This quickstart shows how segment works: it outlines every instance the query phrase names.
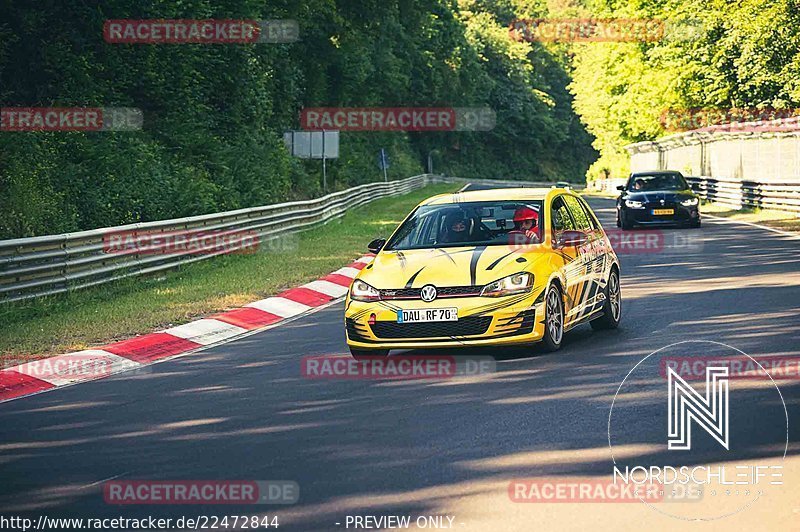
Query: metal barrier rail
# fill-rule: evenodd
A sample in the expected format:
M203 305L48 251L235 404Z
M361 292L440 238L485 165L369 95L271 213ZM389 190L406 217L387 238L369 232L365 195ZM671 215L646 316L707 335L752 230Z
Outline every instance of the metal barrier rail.
M749 181L728 180L702 176L698 177L687 176L686 179L701 198L737 209L748 208L766 208L796 213L800 214L800 183L764 183ZM590 189L618 194L616 187L627 182L626 178L612 179L596 180L590 183Z
M140 223L62 234L0 241L0 303L22 300L56 294L102 284L129 277L154 273L231 252L225 249L198 255L194 250L167 253L107 252L108 237L122 233L135 237L142 234L155 235L187 231L203 231L248 232L262 242L341 217L347 210L380 198L404 194L433 182L494 184L504 186L552 186L548 183L515 181L473 180L429 174L424 174L401 180L365 184L319 198L184 218Z
M800 213L800 183L762 183L750 181L743 181L725 180L706 177L686 177L689 182L702 198L708 200L737 209L746 208L767 208L791 212Z
M523 181L515 180L480 179L472 179L449 177L440 177L439 181L468 184L488 185L500 187L517 188L527 188L531 187L542 188L550 188L556 185L551 182ZM585 184L579 184L571 183L570 188L574 190L584 190Z
M39 297L102 284L128 277L153 273L202 260L230 252L225 250L198 255L191 250L181 253L159 254L105 253L106 240L111 234L144 232L148 234L169 233L181 231L249 231L263 241L301 230L311 225L325 223L344 214L347 210L380 198L404 194L424 186L429 182L442 181L442 177L423 174L405 179L389 182L365 184L319 198L184 218L141 223L62 234L0 241L0 303Z

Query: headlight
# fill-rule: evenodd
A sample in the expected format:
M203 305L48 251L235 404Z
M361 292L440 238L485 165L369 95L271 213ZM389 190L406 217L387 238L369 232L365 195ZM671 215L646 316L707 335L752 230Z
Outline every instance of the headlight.
M529 273L517 273L486 285L481 292L481 296L496 297L525 293L530 291L533 285L534 276Z
M699 201L697 197L693 197L682 201L679 203L683 206L689 207L698 205Z
M637 209L643 209L644 207L644 203L639 201L631 200L626 200L625 203L628 208Z
M351 298L358 301L378 301L381 297L379 291L362 280L356 280L353 284L350 293Z

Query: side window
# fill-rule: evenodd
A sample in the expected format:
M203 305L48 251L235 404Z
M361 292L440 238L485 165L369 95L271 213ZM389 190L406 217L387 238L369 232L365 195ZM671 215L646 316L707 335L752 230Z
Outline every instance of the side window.
M564 231L571 231L575 230L575 224L563 199L565 196L559 196L553 200L551 211L552 227L554 239L558 239Z
M596 231L602 231L602 227L591 209L585 200L581 198L577 199L581 205L586 213L591 225L592 229Z
M593 230L592 223L589 217L581 204L579 199L573 196L562 196L564 199L575 222L577 230L583 231L588 234Z

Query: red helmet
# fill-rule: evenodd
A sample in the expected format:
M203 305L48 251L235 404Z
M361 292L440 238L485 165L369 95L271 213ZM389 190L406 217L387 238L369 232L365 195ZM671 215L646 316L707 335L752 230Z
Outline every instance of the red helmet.
M515 222L519 222L527 220L534 220L534 225L538 225L538 212L532 208L528 206L523 206L516 209L513 220Z

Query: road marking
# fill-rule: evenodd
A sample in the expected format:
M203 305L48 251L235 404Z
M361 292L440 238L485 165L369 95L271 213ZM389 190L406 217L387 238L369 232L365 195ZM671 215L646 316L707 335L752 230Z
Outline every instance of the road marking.
M248 332L244 328L229 324L215 319L206 318L199 320L165 330L163 332L203 345L207 345L221 341Z
M140 363L100 349L89 349L60 355L46 359L25 363L10 369L41 380L56 386L61 386L106 377L114 374L141 366Z
M199 348L200 344L162 332L156 332L103 346L99 348L143 364L147 364L159 359Z
M92 487L105 482L119 478L127 474L128 474L128 472L124 472L117 475L112 476L104 479L99 480L90 484L84 486L79 489L84 489Z
M279 297L303 304L309 307L315 307L330 300L331 296L318 291L313 290L303 287L299 287L290 289L279 294L275 297Z
M373 260L374 255L368 255L349 265L308 284L296 293L304 292L309 296L311 291L319 295L313 307L278 296L263 299L225 313L171 328L92 349L31 361L27 372L19 372L20 367L0 370L0 403L118 373L126 373L141 367L177 359L221 344L255 335L289 323L334 305L339 304L359 270ZM62 375L57 369L42 379L27 373L37 373L32 364L39 363L39 372L61 358L66 359L71 356L99 362L109 369L97 377L93 375L89 378ZM253 315L260 311L266 314L262 317Z
M257 308L250 307L248 308L239 308L223 313L210 316L211 318L215 319L250 330L274 323L282 319L281 317L271 313L269 313Z
M53 385L40 379L21 373L12 369L0 370L0 402L3 402L20 397L32 395L54 388Z
M702 218L710 218L722 223L735 224L742 224L755 227L797 239L800 239L800 234L794 232L790 232L750 222L738 220L733 220L708 214L702 214Z
M281 297L271 297L251 303L245 306L255 308L283 317L290 317L307 311L312 307Z
M345 276L351 278L351 279L355 277L360 273L360 270L355 268L349 267L344 267L332 273Z
M316 280L301 286L302 287L322 293L332 297L340 297L347 293L348 288L325 280Z

